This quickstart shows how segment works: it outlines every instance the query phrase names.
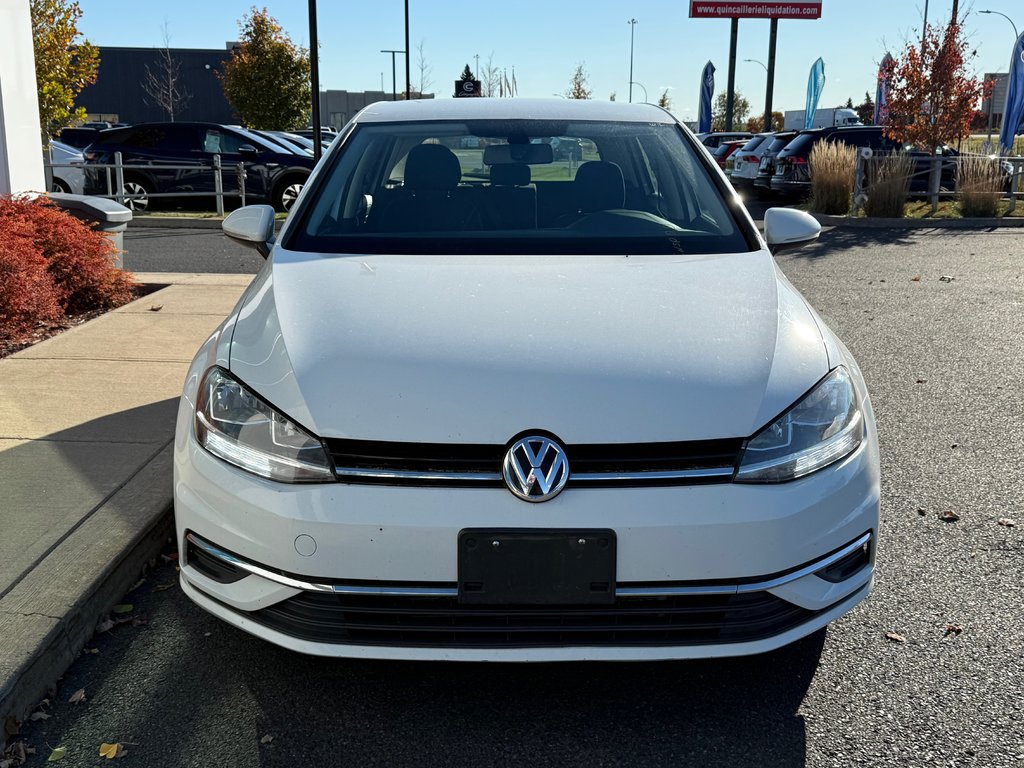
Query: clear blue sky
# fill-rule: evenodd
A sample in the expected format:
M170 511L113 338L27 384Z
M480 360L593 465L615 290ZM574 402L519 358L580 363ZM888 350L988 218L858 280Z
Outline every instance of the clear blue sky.
M475 54L515 73L521 96L548 97L565 91L576 64L583 61L595 98L607 99L613 91L623 102L629 96L630 18L635 16L634 80L644 85L651 101L668 88L674 113L683 119L696 118L700 71L709 59L717 66L716 92L726 90L729 38L729 21L689 19L687 0L521 0L501 3L476 0L410 0L410 27L414 85L417 77L415 49L422 41L434 84L430 90L446 98L466 62L475 69ZM780 21L775 103L776 110L803 109L809 67L818 56L824 57L828 79L820 106L837 106L851 96L858 103L868 89L873 92L878 63L887 50L898 52L909 38L919 37L924 0L825 0L820 21ZM237 37L237 22L254 3L246 0L133 0L127 3L110 0L79 0L84 15L80 27L91 42L101 46L159 46L166 20L173 48L220 48ZM318 0L318 14L321 44L321 84L330 89L371 90L391 88L391 59L379 50L404 47L403 0ZM740 24L736 85L749 98L755 115L764 109L765 70L742 59L767 59L769 21L743 20ZM977 72L1006 71L1014 40L1010 24L999 16L970 13L966 30L978 51ZM298 44L309 44L305 0L266 0L263 4ZM1007 13L1024 32L1024 4L1019 0L961 0L961 9L989 9ZM929 21L948 21L952 0L930 0ZM399 91L405 86L400 56L399 60ZM643 91L634 86L634 101L642 101Z

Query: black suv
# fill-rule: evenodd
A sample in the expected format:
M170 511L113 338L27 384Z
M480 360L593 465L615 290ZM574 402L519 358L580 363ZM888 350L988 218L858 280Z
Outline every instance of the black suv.
M843 142L855 147L869 147L876 152L891 152L901 150L901 145L884 136L881 126L843 126L802 131L780 151L775 161L775 170L771 180L771 191L782 195L806 198L810 193L809 157L814 146L821 141Z
M769 197L771 188L771 180L775 173L776 161L779 154L797 135L797 131L783 131L775 133L770 139L771 142L765 152L761 157L757 174L753 181L754 190L759 198Z
M245 188L248 202L253 199L269 202L279 211L289 210L316 163L310 155L293 153L284 148L246 130L209 123L168 122L136 124L130 127L103 131L85 151L85 194L108 195L106 169L95 166L114 163L114 152L121 152L123 165L133 166L124 170L124 193L132 197L125 203L136 210L144 210L150 206L149 194L159 193L198 192L213 194L215 190L213 166L214 155L221 155L223 190L230 191L238 188L236 168L240 161L246 169ZM161 165L190 166L195 168L161 169Z

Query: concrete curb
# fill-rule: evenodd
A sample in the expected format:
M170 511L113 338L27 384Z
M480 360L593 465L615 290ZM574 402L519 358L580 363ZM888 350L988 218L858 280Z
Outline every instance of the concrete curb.
M113 492L8 593L0 601L0 615L5 651L0 661L0 723L12 716L22 721L46 695L48 687L69 668L93 633L98 623L139 578L145 564L155 557L173 534L171 471L174 442L168 442L122 486Z
M1024 217L1016 218L933 219L883 218L854 218L842 216L834 216L812 213L811 215L823 226L871 229L980 229L1019 228L1024 227Z

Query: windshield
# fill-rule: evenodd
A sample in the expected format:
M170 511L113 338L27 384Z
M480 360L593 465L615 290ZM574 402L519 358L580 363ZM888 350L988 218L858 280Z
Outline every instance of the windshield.
M733 212L678 126L674 124L600 121L571 123L527 120L376 123L358 125L338 155L331 156L285 247L295 250L331 253L719 253L756 250L756 240Z

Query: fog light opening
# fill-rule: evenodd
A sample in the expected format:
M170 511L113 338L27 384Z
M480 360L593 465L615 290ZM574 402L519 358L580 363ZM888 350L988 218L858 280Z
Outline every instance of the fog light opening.
M831 583L840 583L852 577L869 564L871 560L871 540L868 540L848 555L816 573L817 576Z

